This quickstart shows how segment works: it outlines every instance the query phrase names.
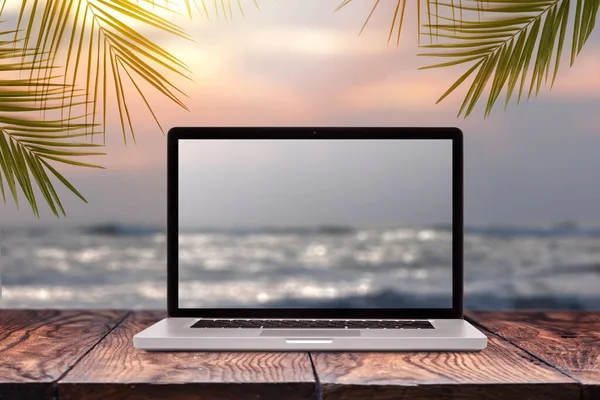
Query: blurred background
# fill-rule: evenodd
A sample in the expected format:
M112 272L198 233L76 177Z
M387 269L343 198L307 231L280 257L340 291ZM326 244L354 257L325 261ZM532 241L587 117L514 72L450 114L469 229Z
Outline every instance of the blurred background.
M180 140L179 145L179 298L181 307L271 307L452 308L452 179L452 140L309 140Z
M203 126L458 126L465 132L465 302L468 309L506 309L529 308L594 309L600 306L600 230L598 177L600 138L600 65L598 32L594 32L572 69L564 65L552 90L543 89L538 98L509 105L505 112L501 104L484 120L482 108L466 119L455 117L467 88L460 88L437 106L435 101L461 74L462 69L416 70L433 62L418 55L416 23L408 17L399 47L388 43L389 13L374 13L367 30L357 35L373 4L358 1L334 14L340 0L262 0L260 12L248 2L244 17L203 19L182 17L176 22L191 34L194 41L177 40L154 31L144 32L185 61L193 72L193 83L177 77L186 90L188 113L158 95L149 98L165 128L184 125ZM128 104L136 130L136 141L124 143L118 116L113 113L107 121L107 156L93 160L105 166L107 170L89 170L68 166L61 170L88 199L87 205L59 186L68 217L59 219L44 211L38 220L24 204L19 210L11 203L0 206L0 256L3 307L109 307L128 308L165 307L166 140L153 121L141 99ZM436 237L443 246L444 228L413 231L410 241ZM400 300L385 292L375 300L383 305L394 305ZM19 12L5 5L4 20Z

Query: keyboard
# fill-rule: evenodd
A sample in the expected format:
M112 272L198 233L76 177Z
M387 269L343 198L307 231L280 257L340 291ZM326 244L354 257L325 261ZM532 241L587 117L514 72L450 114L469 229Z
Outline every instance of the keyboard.
M391 320L332 320L282 319L201 319L190 327L195 328L220 328L243 329L435 329L429 321Z

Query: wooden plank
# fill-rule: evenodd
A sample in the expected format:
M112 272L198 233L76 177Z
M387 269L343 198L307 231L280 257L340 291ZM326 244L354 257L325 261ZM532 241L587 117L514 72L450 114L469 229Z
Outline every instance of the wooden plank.
M323 400L372 398L383 399L417 399L438 400L442 399L483 400L489 399L500 400L519 400L580 399L580 388L576 382L558 371L540 362L506 341L494 335L488 335L488 347L480 352L419 352L397 353L311 353L321 387Z
M132 348L132 336L165 316L161 312L135 312L114 330L59 382L58 388L60 400L129 399L258 399L307 399L316 397L316 384L308 353L238 353L216 352L211 353L191 352L148 352Z
M66 311L52 310L0 310L0 400L17 399L52 399L54 395L53 383L70 368L122 319L126 315L126 311L84 311L70 310Z
M538 311L532 312L523 311L519 312L475 312L468 314L474 321L487 329L508 340L542 360L555 367L584 385L584 398L593 399L600 399L600 312L544 312Z

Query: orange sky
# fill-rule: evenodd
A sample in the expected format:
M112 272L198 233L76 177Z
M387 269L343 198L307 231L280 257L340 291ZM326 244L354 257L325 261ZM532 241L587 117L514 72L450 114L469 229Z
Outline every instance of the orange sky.
M465 69L416 71L419 67L439 60L417 57L415 10L407 8L407 22L400 47L386 43L392 10L381 7L361 37L356 36L373 2L368 0L358 0L340 12L332 13L339 0L260 0L260 12L247 0L243 19L238 13L233 20L212 18L208 21L197 16L191 21L185 17L171 18L189 32L194 43L151 31L145 32L187 63L193 71L193 82L177 79L190 98L185 102L192 112L179 109L154 92L150 98L164 127L181 125L254 126L272 125L365 125L377 126L444 125L459 126L465 131L468 149L474 153L467 173L477 177L477 170L489 168L491 176L510 181L503 171L507 157L516 157L524 167L531 156L539 153L539 147L523 148L529 136L536 143L544 138L532 134L530 129L553 129L571 118L570 131L557 133L560 138L600 149L597 111L600 104L600 43L597 32L573 69L568 69L566 58L553 91L544 90L538 99L519 107L512 106L504 113L502 101L490 118L483 120L481 108L469 120L456 119L456 113L466 88L458 91L439 105L434 102ZM98 160L109 171L92 171L68 167L62 169L87 192L91 204L84 205L66 193L65 198L72 223L129 218L133 221L163 222L164 208L164 186L165 140L133 90L129 106L134 116L138 144L124 146L117 117L112 108L107 129L108 155ZM135 181L152 198L147 216L127 194L131 187L128 182ZM32 221L26 208L15 217L13 204L0 207L0 219L10 222ZM586 195L591 205L566 204L560 218L569 216L567 211L574 207L592 208L592 200L600 199L600 191L594 188ZM479 219L495 214L481 206ZM549 218L556 209L548 205L546 215L538 219ZM543 145L560 147L558 138ZM523 199L523 207L529 206L528 199ZM549 155L543 162L553 163Z
M385 113L390 116L378 120L378 124L423 124L424 120L433 125L465 125L454 117L467 87L461 88L439 105L434 105L437 99L465 69L461 68L418 71L418 67L440 61L432 58L417 57L416 24L410 17L416 15L416 10L408 8L406 24L400 46L387 44L391 10L382 5L361 37L356 36L370 9L371 1L358 1L337 13L332 12L339 0L263 0L260 13L247 1L244 18L236 14L233 20L195 18L191 21L183 17L176 21L190 33L195 42L169 38L161 42L193 70L193 82L175 79L190 97L186 102L191 112L180 110L159 95L152 96L152 100L165 127L180 125L353 125L352 115ZM109 133L110 154L103 160L105 165L114 168L137 168L164 160L162 137L151 137L158 132L143 104L133 93L131 105L139 113L137 119L138 144L143 150L123 148L119 132ZM594 43L580 56L575 69L563 68L554 89L541 94L540 101L600 101L600 60L598 53L599 43ZM467 123L476 127L495 128L482 118L480 109ZM501 101L495 115L504 115ZM113 112L111 121L118 122ZM166 35L156 37L161 41Z

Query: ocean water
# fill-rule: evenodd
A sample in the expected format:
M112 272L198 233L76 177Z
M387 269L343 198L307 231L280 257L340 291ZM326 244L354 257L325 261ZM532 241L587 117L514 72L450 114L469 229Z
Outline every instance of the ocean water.
M316 227L298 229L195 230L182 233L180 243L181 276L180 299L183 306L207 307L240 305L272 307L434 307L449 304L451 233L444 227L419 228L401 227L374 228ZM1 233L2 307L164 308L166 304L166 237L163 229L105 225L93 227L50 229L3 229ZM600 309L600 229L581 229L564 226L551 228L467 228L465 234L465 307L472 310L537 308L554 309Z

